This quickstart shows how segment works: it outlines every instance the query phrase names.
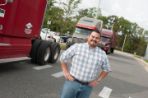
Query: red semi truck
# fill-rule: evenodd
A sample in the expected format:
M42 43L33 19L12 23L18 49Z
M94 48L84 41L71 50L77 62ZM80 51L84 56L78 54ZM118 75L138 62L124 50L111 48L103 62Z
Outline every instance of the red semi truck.
M0 63L8 62L26 59L26 57L30 57L31 58L31 62L36 64L43 65L48 62L54 63L55 62L56 62L60 53L60 47L58 43L48 41L44 41L40 39L40 31L43 23L45 12L46 12L47 0L0 0Z
M78 22L76 25L75 32L73 34L72 38L68 40L67 45L67 47L70 47L72 44L77 43L84 42L88 39L86 39L89 34L94 30L97 30L101 32L101 41L99 45L98 46L102 48L106 53L113 53L115 46L115 34L110 30L102 29L103 22L100 20L92 18L86 17L82 17Z
M112 53L113 53L116 45L116 33L115 33L111 30L106 29L102 29L101 34L101 41L99 45L107 54Z

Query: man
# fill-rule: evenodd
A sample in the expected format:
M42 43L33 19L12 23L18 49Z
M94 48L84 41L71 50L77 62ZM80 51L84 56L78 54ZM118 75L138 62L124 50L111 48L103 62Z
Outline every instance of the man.
M64 75L66 79L61 96L61 98L89 98L90 95L92 90L92 87L94 87L101 82L101 80L107 76L108 72L112 71L111 70L108 59L105 52L98 47L97 46L100 40L100 33L96 31L92 31L90 35L89 35L86 43L82 43L76 44L73 45L69 48L61 55L60 59L61 63L61 67L63 71ZM71 60L71 65L69 69L68 62L70 60ZM102 69L101 71L100 73L100 69Z

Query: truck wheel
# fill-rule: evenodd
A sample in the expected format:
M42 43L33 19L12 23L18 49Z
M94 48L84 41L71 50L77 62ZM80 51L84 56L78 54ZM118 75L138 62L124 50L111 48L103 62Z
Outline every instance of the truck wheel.
M42 41L41 44L38 49L37 54L37 64L42 65L46 64L48 61L51 55L51 42L47 41Z
M37 51L37 50L39 47L41 43L41 40L39 39L37 39L33 42L32 47L30 54L31 60L32 63L36 63Z
M111 48L111 53L114 53L114 48Z
M109 48L106 52L106 54L110 54L111 52L111 48Z
M51 63L55 63L58 59L60 52L60 45L57 43L52 43L51 46L51 57L49 59L50 64Z

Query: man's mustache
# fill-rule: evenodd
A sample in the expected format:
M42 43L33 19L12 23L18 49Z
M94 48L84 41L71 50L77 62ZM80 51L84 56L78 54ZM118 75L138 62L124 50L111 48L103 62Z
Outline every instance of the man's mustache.
M94 40L90 40L92 41L96 43L98 42Z

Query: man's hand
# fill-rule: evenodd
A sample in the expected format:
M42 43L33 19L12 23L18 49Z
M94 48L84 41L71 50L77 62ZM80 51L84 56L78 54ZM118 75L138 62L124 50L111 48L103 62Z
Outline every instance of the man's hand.
M89 83L89 86L94 87L96 87L100 82L96 80L92 81Z
M64 71L63 70L65 78L68 80L73 81L74 80L73 76L70 75L72 74L68 73L70 72Z
M64 74L64 77L68 80L73 81L74 79L69 72L67 66L67 64L63 62L61 62L61 66Z

